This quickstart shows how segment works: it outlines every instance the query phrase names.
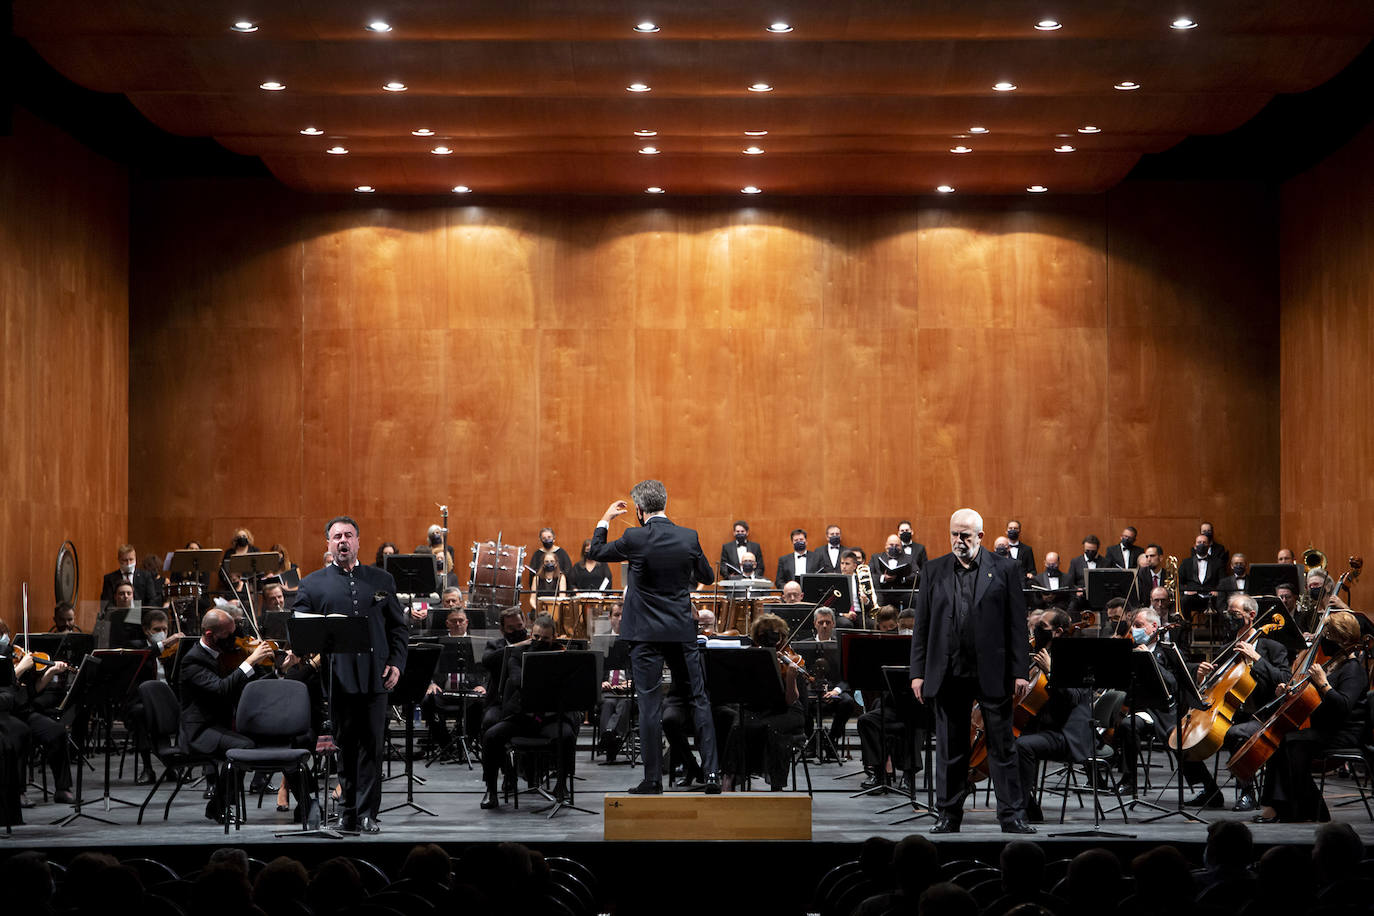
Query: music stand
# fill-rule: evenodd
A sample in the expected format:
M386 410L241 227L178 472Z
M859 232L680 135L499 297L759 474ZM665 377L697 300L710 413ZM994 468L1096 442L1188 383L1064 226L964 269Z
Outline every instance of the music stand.
M548 812L551 819L564 809L590 814L597 812L576 806L573 782L564 771L564 756L562 746L565 729L573 731L568 740L576 741L576 727L567 721L566 715L569 710L590 710L596 705L599 695L601 675L599 653L583 650L525 652L522 659L521 705L524 710L554 711L557 730L554 749L556 782L563 785L566 795L553 799L553 804L534 811L538 813Z
M842 677L850 686L852 691L861 692L865 697L882 696L888 684L882 670L886 667L910 667L911 635L851 630L836 631L839 643ZM872 795L899 794L914 803L914 792L901 792L896 787L882 783L880 771L879 784L851 796L857 798ZM864 773L861 769L855 773L843 774L833 778L839 780ZM927 780L931 772L927 769ZM910 691L909 680L906 689Z
M1051 662L1048 685L1053 689L1086 689L1092 692L1098 689L1131 689L1132 655L1147 655L1133 652L1133 643L1116 639L1054 639L1049 646ZM1099 802L1096 745L1098 740L1094 705L1090 714L1090 732L1095 746L1088 771L1092 791L1094 819L1092 830L1055 833L1050 837L1071 836L1134 838L1134 834L1102 831L1100 816L1104 813Z
M735 706L737 728L744 728L743 713L745 707L766 710L780 710L786 705L784 688L778 661L773 650L760 647L735 648L709 647L704 650L704 664L707 692L714 704ZM751 774L747 755L748 741L740 741L743 756L741 768L745 778L746 790L751 782Z
M29 633L26 640L21 633L16 639L16 644L21 644L25 649L47 654L54 661L62 661L76 669L95 646L92 634L69 632L62 633Z
M803 591L803 601L813 604L819 603L827 596L833 596L833 590L841 590L842 596L837 602L846 612L853 606L854 592L854 576L835 573L804 574L800 579Z
M1183 736L1184 702L1192 709L1205 709L1208 705L1202 698L1177 646L1170 643L1164 645L1166 659L1175 676L1177 687L1174 697L1176 735ZM1178 762L1175 775L1177 779L1177 808L1173 810L1164 810L1157 805L1149 805L1163 812L1140 822L1151 823L1174 816L1182 817L1189 821L1206 824L1207 820L1184 810L1184 791L1183 756L1181 751L1177 754ZM1165 685L1156 667L1151 665L1160 688L1164 689ZM1153 653L1133 653L1149 657L1153 663Z
M230 555L225 563L228 572L239 574L246 599L245 612L255 631L261 637L261 629L253 600L254 591L261 577L277 573L282 567L282 556L278 552L253 552Z
M325 659L326 671L322 686L327 714L324 731L333 736L333 658L335 654L366 652L371 648L370 628L367 617L336 615L298 615L288 621L288 630L294 651L301 659L317 653ZM336 839L342 839L346 832L329 825L328 805L324 803L320 809L323 813L321 826L313 830L295 831L277 836L320 836ZM321 790L328 796L331 765L333 754L331 750L325 756L325 777ZM357 835L357 831L346 831L352 835Z
M1302 591L1299 576L1299 567L1295 564L1274 564L1252 564L1249 568L1249 574L1247 578L1247 592L1255 597L1275 597L1278 585L1289 585L1296 595L1301 595Z
M456 742L465 763L470 771L473 765L468 751L466 725L468 700L477 698L467 695L468 688L463 687L467 674L478 669L475 659L475 649L472 637L459 637L441 636L438 641L440 652L435 673L445 676L452 674L458 675L460 690L463 694L460 705L458 729L442 748L433 748L425 766L430 767L434 762L445 759Z
M1103 610L1110 599L1117 598L1128 599L1137 582L1136 569L1100 568L1084 569L1084 595L1087 605L1094 610Z
M784 603L770 606L769 610L783 619L788 625L788 631L793 642L801 638L800 634L809 628L814 634L814 626L810 624L817 605L806 603L800 603L788 604Z
M441 646L431 643L411 643L408 647L406 662L396 686L391 692L389 702L402 705L405 717L405 758L404 777L406 781L406 802L379 811L383 813L404 808L432 816L437 814L414 802L414 786L417 781L423 782L423 777L416 777L413 771L414 723L416 711L426 694L441 656Z
M916 754L915 737L918 727L918 718L929 718L927 703L917 703L911 688L910 665L904 664L896 666L882 666L881 671L887 692L893 699L895 711L908 730L908 737L912 744L911 752ZM910 805L915 813L890 824L895 826L928 817L936 817L933 772L933 752L929 741L924 741L924 778L927 800L925 804L917 802L914 783L909 795L898 790L897 794L907 795L908 802L880 810L880 814Z
M637 693L634 688L631 654L632 642L616 638L605 651L603 671L623 670L626 675L625 685L630 705L626 712L633 724L637 719ZM630 751L628 763L631 768L636 767L639 757L639 745L638 728L631 727L628 732Z

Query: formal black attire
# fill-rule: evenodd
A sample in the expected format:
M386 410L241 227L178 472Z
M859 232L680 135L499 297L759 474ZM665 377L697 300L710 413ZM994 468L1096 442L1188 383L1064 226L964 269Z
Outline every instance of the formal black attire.
M1025 578L1032 578L1037 572L1036 560L1033 548L1028 544L1022 541L1012 542L1009 548L1009 555L1018 562Z
M716 707L713 712L717 735L723 748L722 760L738 786L753 772L763 772L772 790L778 791L785 788L790 767L790 736L799 733L804 725L808 701L807 684L798 677L796 701L774 709L728 705Z
M0 711L6 712L23 726L27 733L27 739L41 747L53 777L53 787L56 792L69 792L72 788L72 775L68 750L69 743L67 728L55 718L60 693L55 687L40 694L35 689L41 674L32 667L21 680L14 680L11 655L7 654L0 657L5 672L4 676L12 692L9 698L0 704Z
M372 646L366 653L336 653L332 659L333 677L331 692L336 740L341 752L342 820L346 825L361 817L376 817L381 799L381 776L379 770L385 727L388 693L384 685L383 671L388 665L402 670L406 662L408 630L391 573L359 562L347 572L336 562L303 578L292 606L295 612L366 617Z
M1084 588L1086 584L1086 573L1087 569L1104 568L1110 567L1104 557L1100 554L1091 559L1081 553L1071 559L1068 572L1068 585L1077 588Z
M102 589L100 598L102 606L112 604L115 598L115 591L120 584L131 582L134 593L134 600L141 603L142 607L160 607L163 603L163 592L160 581L141 567L137 567L131 577L125 574L122 569L105 574L102 581Z
M811 673L815 679L814 688L818 695L821 709L832 716L829 731L829 736L832 744L837 750L844 734L847 723L860 712L860 708L847 681L843 680L838 641L833 639L815 642L819 652L818 666ZM826 696L831 689L839 689L839 694L833 697Z
M661 782L661 686L664 662L668 663L674 683L688 682L703 768L709 773L719 772L716 740L705 683L704 665L698 649L696 626L692 617L689 593L694 583L710 584L714 577L693 529L678 526L663 516L653 516L642 526L628 529L616 540L607 544L607 525L597 525L589 555L598 560L629 561L620 637L631 642L632 673L639 705L641 745L646 782Z
M480 733L483 714L488 705L486 701L490 694L488 669L476 664L472 669L459 672L446 667L441 657L431 682L440 689L438 693L427 693L421 703L422 717L429 730L431 742L442 746L447 744L449 737L445 722L447 716L464 716L463 727L465 734L474 738ZM478 686L485 692L481 697L473 695ZM453 639L466 639L466 637L449 637Z
M1230 596L1238 592L1245 592L1250 579L1248 575L1238 577L1232 574L1228 574L1220 580L1217 589L1217 593L1213 602L1213 609L1219 612L1226 609ZM1227 639L1234 639L1235 625L1227 618L1223 618L1224 622L1222 635Z
M891 557L885 551L875 554L870 558L869 563L878 605L891 605L901 608L914 606L916 599L916 589L920 573L920 568L909 554L901 553L895 558ZM887 563L899 563L899 569L895 574ZM921 547L921 564L924 565L924 548ZM884 581L883 575L894 576ZM912 547L920 547L918 543Z
M1288 650L1281 642L1261 636L1254 646L1260 657L1248 668L1256 686L1243 706L1236 712L1233 723L1224 736L1222 744L1222 751L1234 752L1259 730L1263 723L1254 717L1253 712L1273 700L1278 684L1286 682L1291 676ZM1209 793L1218 787L1207 761L1184 761L1183 772L1190 785L1200 785Z
M25 783L25 764L30 744L29 727L13 713L20 702L20 690L14 681L12 660L9 652L0 653L0 826L15 826L23 824L21 798Z
M483 716L481 722L481 730L483 731L502 718L502 703L507 670L507 660L514 644L524 641L527 635L524 631L520 631L510 640L504 634L489 638L484 647L480 663L486 674L486 691Z
M718 569L723 577L741 568L741 562L740 557L743 552L749 552L755 557L757 564L756 569L766 575L766 562L760 544L748 539L742 549L735 539L722 544Z
M1325 693L1320 704L1312 713L1309 727L1286 734L1266 765L1261 802L1275 808L1283 821L1314 821L1329 818L1329 812L1312 777L1312 761L1324 750L1336 747L1357 747L1368 743L1370 730L1367 703L1368 678L1363 663L1357 658L1349 658L1338 665L1328 676L1330 689Z
M1140 557L1143 553L1144 549L1134 545L1123 549L1122 545L1118 542L1107 547L1105 553L1106 565L1109 567L1127 569L1136 569Z
M1150 601L1150 595L1155 587L1164 587L1165 574L1163 569L1150 569L1142 568L1137 570L1136 593L1133 600L1128 603L1133 607L1143 607L1148 605Z
M1204 568L1195 552L1179 563L1179 588L1184 592L1192 591L1202 593L1215 591L1219 588L1224 567L1215 557L1206 558ZM1203 610L1211 605L1211 595L1201 594L1191 596L1184 594L1182 598L1182 607L1185 612L1194 612Z
M789 581L800 581L800 575L814 574L818 572L818 562L815 556L815 552L809 551L802 554L803 562L798 563L798 554L794 551L780 557L778 561L774 583L776 587L780 589ZM799 571L798 566L804 567Z
M1027 678L1029 662L1025 601L1020 564L978 547L967 570L951 552L927 563L918 596L910 659L910 677L924 679L923 696L935 706L937 806L943 815L956 824L961 820L968 779L971 703L977 699L984 718L990 771L997 794L997 818L1004 826L1024 818L1024 795L1013 751L1012 721L1014 680Z
M1032 584L1048 590L1071 587L1069 576L1061 569L1057 569L1052 573L1047 570L1036 575L1030 580ZM1034 595L1038 607L1055 607L1067 609L1071 602L1071 596L1066 594L1054 594L1050 595Z
M243 688L256 672L244 662L224 675L220 670L220 652L206 646L202 640L192 647L181 660L179 675L180 700L182 709L180 737L181 744L200 754L222 754L229 749L253 747L253 741L233 729L235 710Z
M1151 735L1162 742L1176 723L1175 706L1178 688L1177 677L1170 664L1163 643L1156 642L1151 651L1162 679L1172 701L1166 706L1135 710L1124 718L1115 732L1117 745L1120 751L1122 780L1129 787L1134 785L1140 748L1144 736Z
M570 577L573 567L570 556L563 547L555 547L553 551L560 572L564 575ZM532 551L529 557L529 566L537 571L541 568L545 552L541 544ZM526 587L532 587L536 574L527 571L528 582Z
M555 715L545 715L545 710L525 709L521 688L523 680L523 664L529 651L541 651L532 643L511 649L507 663L507 675L503 686L501 702L501 717L484 732L481 738L483 779L494 794L497 773L504 770L507 777L513 781L514 773L506 758L506 748L512 738L537 736L558 740L562 772L570 778L574 772L576 738L584 715L584 711L567 711L561 719ZM564 786L558 786L560 794Z
M611 571L609 565L603 562L596 563L592 570L587 570L584 564L580 562L575 564L567 580L569 587L574 591L598 591L611 588Z
M1039 819L1039 804L1033 800L1033 788L1036 784L1036 773L1041 760L1083 762L1091 757L1095 747L1092 725L1092 692L1085 688L1061 688L1049 687L1046 703L1015 739L1014 744L1021 783L1026 794L1028 809L1033 819Z
M812 564L808 562L808 572L838 574L840 567L840 559L845 551L851 549L846 546L831 547L828 542L813 551L815 565L812 569Z

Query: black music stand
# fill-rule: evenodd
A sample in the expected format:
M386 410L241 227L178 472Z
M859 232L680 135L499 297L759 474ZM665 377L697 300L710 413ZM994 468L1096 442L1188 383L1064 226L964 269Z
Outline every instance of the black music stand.
M25 649L46 654L54 661L63 661L75 669L94 648L94 637L90 634L71 632L63 633L29 633L26 640L22 634L16 638L16 644L22 645Z
M838 679L839 670L829 671L829 662L820 643L813 639L793 639L787 645L801 657L807 673L823 683L833 684ZM803 752L822 762L828 754L838 762L841 758L824 725L823 692L812 691L810 698L815 704L813 731ZM837 646L832 640L828 645Z
M1247 578L1247 592L1255 597L1275 597L1278 585L1289 585L1296 596L1302 594L1299 577L1299 567L1295 564L1274 564L1252 564L1249 568L1249 574Z
M840 590L842 595L832 607L842 607L846 613L853 605L854 593L854 576L835 573L804 574L800 579L804 601L814 604L821 602L826 596L833 596L833 590Z
M245 612L255 631L261 637L261 628L253 601L253 594L261 578L279 572L282 565L282 555L276 552L271 551L229 555L225 564L228 572L239 574L247 600Z
M919 719L925 719L928 728L930 714L928 704L917 702L911 688L910 665L904 664L897 666L882 666L881 671L887 690L894 700L895 710L906 726L912 745L911 751L915 753L915 738ZM915 813L890 824L895 826L928 817L936 817L933 771L933 749L929 740L923 740L924 752L924 781L927 799L925 805L917 801L914 784L907 801ZM882 814L905 806L907 802L878 811Z
M406 594L411 597L407 603L406 618L408 626L413 619L412 614L417 595L427 596L439 592L439 579L436 556L428 553L421 554L395 554L384 557L383 568L394 576L397 594ZM430 623L427 618L426 627Z
M764 710L781 710L786 704L785 693L776 653L771 649L743 646L739 648L709 647L704 650L704 668L708 694L714 704L735 706L736 727L742 729L744 725L743 715L745 707ZM751 774L747 754L747 741L740 741L743 757L740 763L744 778L746 790L751 783ZM722 758L722 770L725 747L719 747L718 752Z
M882 671L883 666L910 665L911 639L910 635L844 629L835 631L839 642L842 678L850 685L852 691L862 692L866 699L874 696L881 697L886 684ZM862 797L866 795L901 794L909 798L908 793L899 793L893 786L877 785L852 797ZM838 780L864 774L861 768L856 772L840 775L832 778Z
M322 686L327 714L324 731L331 736L333 732L333 658L335 654L366 652L371 648L370 631L367 618L360 616L328 615L297 615L288 622L288 630L294 652L303 659L318 653L326 660L326 671ZM320 836L339 840L346 834L357 835L357 831L345 831L329 825L328 805L329 779L333 752L329 751L325 758L325 775L321 790L326 796L320 809L323 813L321 826L314 830L290 832L276 835L293 837Z
M1137 583L1137 571L1118 568L1099 568L1084 570L1084 594L1086 605L1095 610L1102 610L1111 599L1120 597L1130 603L1128 599Z
M1133 645L1125 640L1111 639L1055 639L1050 644L1050 664L1049 687L1057 689L1083 688L1092 692L1098 689L1123 689L1129 691L1131 687L1132 655L1143 656L1148 654L1133 652ZM1096 746L1089 761L1088 774L1092 792L1094 820L1092 830L1054 833L1049 836L1134 838L1134 834L1101 831L1100 817L1104 812L1099 801ZM1098 741L1095 705L1089 722L1094 746ZM1125 821L1125 810L1123 806L1122 813ZM1022 790L1029 793L1028 786Z
M784 603L769 606L770 611L783 619L787 623L791 641L794 642L801 638L801 634L809 629L814 636L814 627L812 623L812 617L816 609L816 605L808 603L799 603L789 604Z
M1176 646L1172 644L1165 644L1167 662L1173 671L1178 686L1174 697L1175 715L1175 734L1183 736L1184 702L1192 709L1207 708L1207 704L1199 693L1196 684ZM1205 819L1185 810L1184 791L1183 755L1181 749L1177 755L1178 763L1175 774L1177 781L1177 806L1175 810L1166 810L1155 804L1143 803L1163 812L1140 822L1146 824L1176 816L1198 823L1208 823ZM1160 689L1166 689L1163 680L1154 664L1153 653L1133 653L1150 658L1152 671Z
M477 698L467 696L467 690L462 687L468 673L478 670L472 638L441 636L439 640L440 654L437 663L437 673L444 676L455 674L459 676L460 690L463 694L460 708L458 728L443 747L432 748L425 765L427 769L435 762L447 759L456 744L468 769L472 769L471 756L468 749L468 737L466 728L468 700Z
M630 752L627 762L631 768L637 766L640 748L639 743L638 728L634 726L638 715L637 693L634 689L633 672L631 661L631 642L617 637L605 652L603 671L608 673L614 670L623 670L626 675L625 685L630 705L626 713L630 718L632 725L627 734L629 739Z
M432 816L437 814L414 802L414 784L425 780L413 773L414 725L416 711L426 694L441 656L441 646L431 643L411 643L408 648L406 662L397 685L391 692L389 702L402 704L405 717L405 764L403 776L406 780L406 802L379 811L383 813L404 808ZM385 781L396 777L387 777Z
M565 809L591 814L596 812L576 806L572 780L563 768L564 755L561 747L565 727L574 731L569 740L576 741L576 727L568 723L566 715L569 710L590 710L597 704L600 691L600 653L583 650L525 652L522 661L521 703L524 710L554 711L557 728L554 749L556 782L563 785L567 794L553 799L553 804L533 811L537 813L549 812L548 817L552 818Z

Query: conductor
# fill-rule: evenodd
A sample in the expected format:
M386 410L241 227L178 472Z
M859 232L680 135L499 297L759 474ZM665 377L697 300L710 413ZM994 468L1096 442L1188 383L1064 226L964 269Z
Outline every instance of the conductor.
M979 513L967 508L956 511L950 519L951 552L926 564L917 600L910 660L911 687L918 702L934 702L936 725L936 768L938 820L931 833L958 833L968 786L971 705L976 699L982 712L991 775L997 799L997 816L1003 833L1031 834L1037 831L1026 822L1025 799L1014 752L1012 722L1014 707L1029 692L1027 614L1019 563L982 549L983 521Z
M721 792L714 726L705 688L705 678L689 596L693 583L711 584L714 576L704 556L696 530L675 525L666 515L666 489L660 480L643 480L632 487L631 496L640 527L627 529L617 540L607 543L609 521L629 511L624 499L611 503L596 527L587 556L596 561L628 561L620 636L631 643L631 668L639 706L644 780L627 791L633 794L662 794L661 736L662 732L662 672L666 661L675 685L687 685L707 795Z

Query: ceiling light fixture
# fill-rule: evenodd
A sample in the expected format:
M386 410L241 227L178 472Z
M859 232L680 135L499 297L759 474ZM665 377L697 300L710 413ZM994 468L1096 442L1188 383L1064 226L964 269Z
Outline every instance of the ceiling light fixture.
M747 130L743 132L745 136L754 137L762 137L768 135L768 130Z
M1041 31L1052 31L1062 29L1062 23L1056 20L1047 18L1041 20L1035 24L1034 29Z
M260 84L261 89L269 91L280 91L286 88L284 84L278 81L267 81Z
M999 81L991 87L996 91L1003 92L1013 91L1017 89L1016 85L1008 81Z
M1026 190L1031 193L1044 193L1048 191L1048 187L1041 185L1035 185L1027 186Z
M965 154L973 152L972 148L963 145L959 145L950 149L950 152L956 154Z
M366 30L376 33L386 33L392 31L392 26L387 22L380 20L374 20L366 26Z
M634 30L641 33L654 33L659 31L660 27L655 23L648 21L643 21L634 26Z
M751 195L761 193L761 189L755 186L750 185L743 188L741 190L742 193Z
M258 30L258 26L253 22L245 20L241 20L234 23L231 27L232 30L242 33L250 33Z
M657 155L660 151L657 147L651 146L646 146L639 149L638 153L645 155Z
M755 146L750 146L741 151L747 155L759 155L765 152L762 148Z
M381 87L386 91L397 92L406 91L408 87L406 84L399 81L391 81Z
M644 129L634 131L634 135L638 137L644 137L644 138L657 136L658 132L656 130Z
M627 91L636 92L646 92L651 91L651 87L641 82L635 82L626 87Z
M1130 80L1117 83L1114 87L1115 89L1123 91L1132 91L1141 88L1141 84Z
M969 134L985 134L989 132L988 128L981 126L973 126L968 129Z
M756 82L748 87L749 91L760 92L769 92L773 90L773 87L769 84L765 82Z
M375 192L375 187L368 185L361 185L354 188L355 191L361 193L371 193Z
M789 24L784 22L774 22L767 27L767 31L777 34L787 33L793 31L793 27Z
M326 150L327 153L335 155L343 155L349 152L347 148L340 146L335 146Z
M318 136L323 134L322 130L312 126L299 130L300 134L307 136Z
M453 193L463 194L470 193L471 189L465 185L458 185L452 188Z
M435 135L435 131L428 128L419 128L411 131L412 135L418 137L431 137Z
M646 189L646 193L653 194L660 194L664 193L664 189L661 187L655 186L651 186Z
M1181 31L1194 29L1199 25L1196 21L1186 17L1181 17L1174 20L1171 24L1172 29Z
M956 189L952 186L947 184L938 185L935 190L940 193L945 194L953 193Z
M1085 125L1077 129L1077 132L1081 134L1095 134L1101 132L1101 128L1091 125Z
M1063 144L1054 148L1055 153L1070 153L1074 152L1076 148L1068 144Z
M453 150L445 146L438 146L430 150L430 152L435 155L452 155Z

